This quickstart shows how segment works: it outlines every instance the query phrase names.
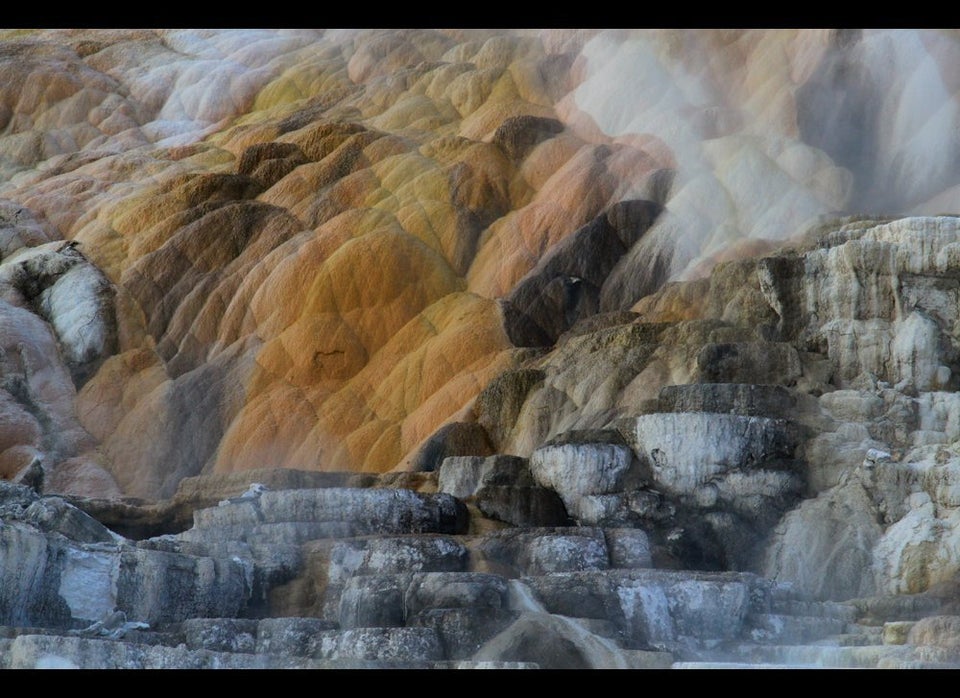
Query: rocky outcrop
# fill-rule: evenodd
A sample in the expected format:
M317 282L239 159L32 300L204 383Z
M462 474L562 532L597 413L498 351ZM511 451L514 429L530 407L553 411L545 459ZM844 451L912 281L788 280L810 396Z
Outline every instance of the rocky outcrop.
M903 74L943 84L936 66L951 65L957 42L950 33L881 30L856 33L804 30L718 32L561 30L78 30L3 33L0 158L3 176L0 245L10 301L27 305L49 325L79 395L55 396L94 440L50 450L24 415L2 470L11 479L41 450L51 491L170 499L182 479L202 474L268 467L375 472L438 468L444 457L504 453L526 456L565 430L606 428L615 416L631 416L662 387L696 380L745 383L824 383L810 371L818 339L795 343L808 314L834 314L822 337L836 353L849 336L830 296L849 298L854 333L879 336L917 389L951 389L950 362L918 366L908 356L920 340L931 346L937 314L949 313L949 273L927 289L940 299L894 328L888 311L871 314L871 283L813 292L808 306L793 308L780 297L812 274L842 274L845 265L832 242L815 255L768 258L766 272L731 260L768 254L786 237L833 214L882 208L925 215L951 210L958 174L944 147L919 155L923 145L950 138L949 86L920 106ZM686 345L688 336L627 338L621 328L637 303L656 303L669 322L703 317L698 305L724 303L708 315L752 330L695 340L696 366L669 349L648 357L640 344ZM887 383L890 366L864 354L841 370L846 381L871 372ZM667 282L703 276L720 261L724 273L652 298ZM914 267L895 262L876 279L910 285ZM528 360L566 346L551 369ZM594 332L605 322L613 345L601 350Z
M486 517L520 526L537 526L566 525L569 521L568 513L561 498L554 488L541 486L536 480L526 459L509 456L486 457L452 457L444 459L439 473L438 488L467 502L473 502Z
M109 531L58 497L40 497L24 486L4 486L5 573L31 574L40 584L9 578L0 605L6 614L0 635L5 668L77 667L92 668L663 668L736 662L795 661L798 655L826 666L907 665L956 666L960 657L943 634L945 598L932 595L863 598L847 604L813 601L798 589L742 572L703 572L653 569L647 534L637 528L516 526L482 533L428 532L429 525L443 525L442 504L454 498L391 488L387 477L366 486L268 490L262 483L249 483L243 493L195 510L194 523L188 531L132 541ZM874 643L857 654L839 652L854 640ZM261 511L258 524L231 527L251 511ZM216 491L217 476L191 489ZM323 521L335 509L339 526L334 530ZM812 658L819 639L834 636L836 644L823 644ZM793 659L769 659L791 648ZM106 531L109 541L83 542ZM37 517L37 507L60 515ZM880 645L880 623L888 643ZM465 528L482 530L479 520Z
M251 590L244 565L238 559L191 555L137 547L134 543L112 533L82 513L59 500L47 501L20 486L3 485L5 526L0 531L4 556L3 624L11 625L70 628L88 626L117 611L146 624L181 621L196 616L229 616L238 614L249 598Z
M40 490L89 492L98 488L104 495L119 494L118 486L91 453L97 443L77 419L75 408L77 390L118 347L114 284L70 242L40 242L26 234L26 239L38 244L11 249L0 263L0 323L5 328L0 365L0 401L5 419L0 442L0 477L21 481L32 468L34 485ZM29 230L31 221L26 211L9 212L6 219L20 230Z
M505 314L506 330L515 346L548 346L580 319L595 315L599 310L601 290L608 276L622 256L637 242L652 224L660 210L660 206L650 201L637 200L619 202L608 211L556 244L526 276L518 282L506 300L509 309Z
M462 661L503 665L656 667L679 661L929 666L954 662L947 621L911 636L908 623L952 613L951 586L960 570L960 372L958 184L952 68L960 57L957 34L916 30L80 30L0 31L0 486L1 661L13 666L459 666ZM868 648L810 646L827 635Z

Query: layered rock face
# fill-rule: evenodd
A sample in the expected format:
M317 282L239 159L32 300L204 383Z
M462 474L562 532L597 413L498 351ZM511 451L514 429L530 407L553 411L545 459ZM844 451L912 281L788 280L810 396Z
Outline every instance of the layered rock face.
M0 668L326 668L513 669L747 667L958 667L955 598L933 594L867 597L844 603L814 600L791 585L747 573L656 569L647 533L635 526L505 526L475 510L473 498L437 492L438 474L403 481L386 475L351 482L348 477L315 479L306 471L261 470L280 490L256 481L237 491L249 478L206 476L185 480L174 501L193 513L189 529L133 540L110 531L85 512L104 515L116 501L39 496L26 486L0 483L0 539L5 585L0 600ZM128 501L122 509L148 519L157 511ZM217 493L224 498L211 506L208 497Z
M387 471L437 467L445 456L493 455L496 435L449 425L468 422L474 397L505 371L519 370L529 348L550 346L577 321L600 313L623 312L670 278L700 275L723 256L760 253L818 218L839 211L948 212L960 176L947 148L924 148L939 136L952 139L951 72L958 46L953 35L935 32L713 31L663 32L416 30L356 31L181 31L64 30L9 32L4 36L0 198L5 199L4 258L21 248L66 239L112 286L75 272L34 305L55 329L67 364L79 395L63 401L93 441L56 450L43 463L64 473L58 491L94 493L110 487L135 497L170 497L186 476L270 466L315 470ZM61 307L79 283L104 302L99 339L75 337L83 323Z
M314 660L401 661L401 647L417 647L419 662L488 661L631 666L668 660L629 652L673 652L672 659L708 660L707 645L772 638L793 622L765 617L790 604L861 600L857 614L883 616L872 599L920 595L917 609L951 595L960 569L960 333L960 218L955 33L928 31L410 30L77 30L0 32L0 479L19 483L3 513L1 575L37 594L2 596L3 623L80 630L122 612L126 623L183 624L146 644L191 638L192 649L239 654L278 643ZM116 665L229 664L227 656L150 655L134 649ZM950 618L913 629L891 626L888 639L950 635ZM60 655L35 638L14 653L25 664ZM166 581L149 600L134 591L152 569ZM67 656L99 657L87 634ZM698 619L682 617L692 598L711 599ZM217 507L257 481L269 488ZM544 632L554 638L546 656L531 649ZM59 498L70 497L94 518L85 520ZM265 622L297 616L321 626ZM90 609L75 588L97 589ZM591 618L589 633L562 618ZM818 626L848 622L846 609ZM218 616L221 628L189 622Z

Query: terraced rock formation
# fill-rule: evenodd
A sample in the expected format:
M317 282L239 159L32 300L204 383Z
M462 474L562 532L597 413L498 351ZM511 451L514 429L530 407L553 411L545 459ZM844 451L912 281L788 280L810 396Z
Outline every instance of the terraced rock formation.
M956 601L932 593L817 602L791 586L746 573L654 569L648 537L640 528L604 526L504 526L451 495L436 492L436 475L402 484L380 475L363 487L343 487L329 478L309 489L272 489L259 482L236 494L241 479L213 477L190 480L178 494L180 506L195 506L191 528L134 541L111 532L82 511L108 507L103 501L39 497L25 486L2 485L2 549L19 564L5 567L0 653L3 668L282 668L447 669L805 667L957 668L960 660L955 634ZM199 491L235 493L209 508L195 495ZM281 485L297 478L297 471L256 471Z
M874 30L601 31L597 30L82 30L0 31L0 580L0 663L4 666L586 666L829 665L944 666L956 664L957 585L960 568L960 217L956 92L960 40L955 32Z

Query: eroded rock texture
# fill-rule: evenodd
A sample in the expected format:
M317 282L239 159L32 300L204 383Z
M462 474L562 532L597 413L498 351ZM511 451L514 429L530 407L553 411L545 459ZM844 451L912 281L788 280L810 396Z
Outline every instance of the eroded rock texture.
M664 659L640 654L601 659L611 633L635 653L801 630L802 622L757 618L744 573L760 573L812 600L924 594L951 587L960 571L960 329L960 162L956 157L956 77L960 40L955 32L872 30L603 31L595 30L104 30L0 31L0 478L20 485L1 530L13 585L35 585L36 596L2 597L6 622L71 625L117 611L148 624L224 616L223 624L181 629L203 655L170 660L209 666L259 644L298 647L314 661L392 662L401 647L418 648L411 661L529 662L549 666L655 666ZM200 610L138 599L139 576L154 573L210 602ZM281 611L327 619L337 628L230 626L237 616ZM22 637L11 650L25 664L41 662L47 641ZM554 619L581 604L593 622L589 650L581 628ZM60 583L65 578L99 590L92 608ZM168 658L129 651L115 665L162 665ZM685 618L688 601L710 597L710 616ZM218 490L254 481L267 488L242 497ZM73 654L100 656L89 638L76 638Z
M521 452L540 445L542 433L504 435L486 415L515 409L532 384L523 362L529 352L551 347L576 324L605 316L611 324L670 278L699 275L724 256L762 253L826 213L875 210L949 211L958 173L947 148L919 151L939 133L952 134L948 67L958 49L952 34L929 32L734 31L648 32L447 30L74 30L9 32L3 36L0 159L4 262L10 261L8 297L50 324L78 395L56 398L92 439L55 448L41 444L26 421L3 468L8 478L30 463L27 447L41 451L55 491L115 491L139 497L170 497L184 476L265 467L371 471L435 469L446 456L488 456L524 441ZM589 414L607 410L646 339L622 338L624 350ZM729 337L704 351L704 376L752 350ZM762 376L725 375L736 382L775 382L799 368L785 344ZM473 400L495 382L502 398L474 417ZM935 99L910 99L927 83L942 87ZM922 368L921 385L937 381L936 367ZM887 91L880 83L904 75Z

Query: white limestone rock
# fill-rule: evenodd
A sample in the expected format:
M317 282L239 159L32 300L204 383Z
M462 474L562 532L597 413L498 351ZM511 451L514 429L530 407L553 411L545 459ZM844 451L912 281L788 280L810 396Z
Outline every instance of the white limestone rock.
M770 513L784 509L784 503L793 501L803 490L803 482L799 475L790 471L757 470L753 471L731 471L723 478L714 483L709 483L696 490L695 495L702 495L702 490L707 489L710 493L706 501L697 501L704 508L719 506L725 510L734 512L751 520L764 520Z
M878 522L880 515L871 496L858 479L852 477L847 483L827 490L815 498L807 500L785 515L774 531L762 564L762 573L776 581L790 583L799 591L818 599L842 600L871 595L877 591L872 569L874 547L884 533Z
M114 310L114 290L112 284L99 269L89 263L82 263L72 267L40 294L39 307L41 315L51 323L64 351L64 358L78 382L83 382L103 360L117 351L117 331Z
M256 653L261 654L276 654L300 656L314 656L320 641L320 632L335 629L335 623L329 619L292 617L290 618L263 618L256 625Z
M59 497L44 497L33 502L23 513L23 520L33 524L45 532L56 532L74 541L83 543L122 542L123 538L108 529L96 520Z
M330 584L340 585L352 576L360 574L394 574L403 572L448 571L466 571L468 552L464 545L451 537L435 535L409 535L339 541L335 542L330 552L327 576Z
M557 573L524 578L524 582L531 590L542 610L556 614L584 618L611 619L620 626L627 637L640 646L665 646L702 640L718 640L736 638L741 631L749 608L751 592L751 576L737 573L684 572L652 569L635 569L598 572Z
M841 389L826 393L819 398L819 404L821 408L827 411L832 418L838 421L857 422L863 422L875 419L881 416L884 406L883 398L875 393L850 389Z
M53 564L49 559L52 555L47 537L32 527L17 522L0 525L0 549L4 553L0 559L0 624L26 626L48 623L52 625L67 623L71 617L69 607L59 596L59 585L50 576L47 566ZM45 610L40 613L36 612L38 607Z
M379 628L372 627L321 631L315 656L324 659L402 660L440 660L444 658L438 635L434 629L417 627L389 628Z
M937 323L926 313L916 310L908 315L899 325L890 347L891 360L893 364L890 379L898 385L910 386L918 391L932 391L946 389L952 374L950 369L941 363L941 330Z
M877 588L880 592L892 594L916 594L940 583L954 579L960 570L960 510L953 509L946 516L938 517L933 503L927 493L917 493L910 498L911 508L909 512L886 530L877 543L874 553L874 566Z
M303 490L263 491L259 496L231 501L223 505L201 509L194 513L195 535L202 538L204 529L212 530L222 526L232 527L239 532L254 526L297 523L330 527L330 535L364 535L376 533L458 533L466 529L466 512L462 503L446 493L424 494L405 489L380 488L374 489L329 487L321 489Z
M833 365L833 384L843 388L872 381L872 387L891 386L914 395L919 391L941 390L955 387L948 354L956 350L955 329L959 303L953 286L957 272L949 264L948 246L958 244L958 219L951 217L914 217L876 224L859 222L845 225L821 237L820 246L803 252L796 269L791 266L787 274L776 274L775 264L763 262L758 265L760 287L768 303L780 314L782 328L790 336L801 336L824 343L827 356Z
M107 542L85 543L71 541L55 530L47 534L24 518L24 522L7 518L0 531L0 624L65 628L78 621L94 623L115 611L122 611L131 622L157 623L183 620L196 614L212 617L237 615L249 599L251 591L243 563L239 561L136 548L116 536Z
M544 574L552 572L608 569L610 565L610 555L605 537L600 529L577 527L565 528L508 529L485 536L478 548L484 559L500 567L514 571L519 576ZM641 530L642 540L647 541Z
M258 655L243 653L218 652L200 649L194 650L183 645L172 647L111 640L100 638L89 638L49 635L20 635L11 642L9 654L9 668L19 669L52 668L75 668L96 670L119 669L263 669L322 668L322 664L312 661L266 654Z
M582 514L580 499L586 496L615 493L623 489L634 459L631 449L624 444L608 443L560 443L541 446L530 457L530 468L536 481L541 485L555 490L560 496L569 514L580 521Z
M608 528L603 530L606 538L610 561L610 567L617 568L647 568L652 566L650 543L647 535L644 531L634 528Z
M919 485L926 494L931 497L938 510L953 508L960 508L960 457L954 454L938 459L934 456L911 464ZM938 453L944 454L943 448L937 448Z
M184 633L187 647L194 649L202 649L225 652L238 652L253 653L256 648L256 643L258 624L255 619L223 618L192 618L184 620L180 627Z
M726 414L702 413L656 413L641 416L629 421L629 433L638 456L649 464L655 484L671 493L691 495L700 487L710 481L724 476L728 471L760 467L766 459L792 456L794 445L784 420Z
M43 433L49 434L49 442L60 451L73 452L92 443L92 439L77 421L74 405L76 390L68 372L60 359L57 339L47 323L31 312L0 301L0 375L7 391L22 403L33 404L35 412L41 414L43 419L49 421Z
M907 641L915 645L929 645L955 649L960 649L960 616L952 615L938 615L921 619L912 624L909 630Z
M499 575L474 572L426 572L415 574L405 596L404 603L408 614L413 615L423 610L432 608L487 607L496 609L506 607L506 580Z
M475 495L484 484L526 485L533 484L526 459L507 455L485 456L454 456L445 458L439 468L438 491L443 492L462 499Z
M109 279L78 250L75 243L60 241L19 249L0 263L0 295L35 312L51 325L59 341L65 362L78 385L84 382L101 363L117 350L117 328L114 303L115 290Z
M427 572L423 573L375 574L353 576L347 580L341 592L337 619L341 628L396 627L406 625L410 618L431 609L468 608L482 608L501 609L507 607L507 581L499 575L474 572Z

